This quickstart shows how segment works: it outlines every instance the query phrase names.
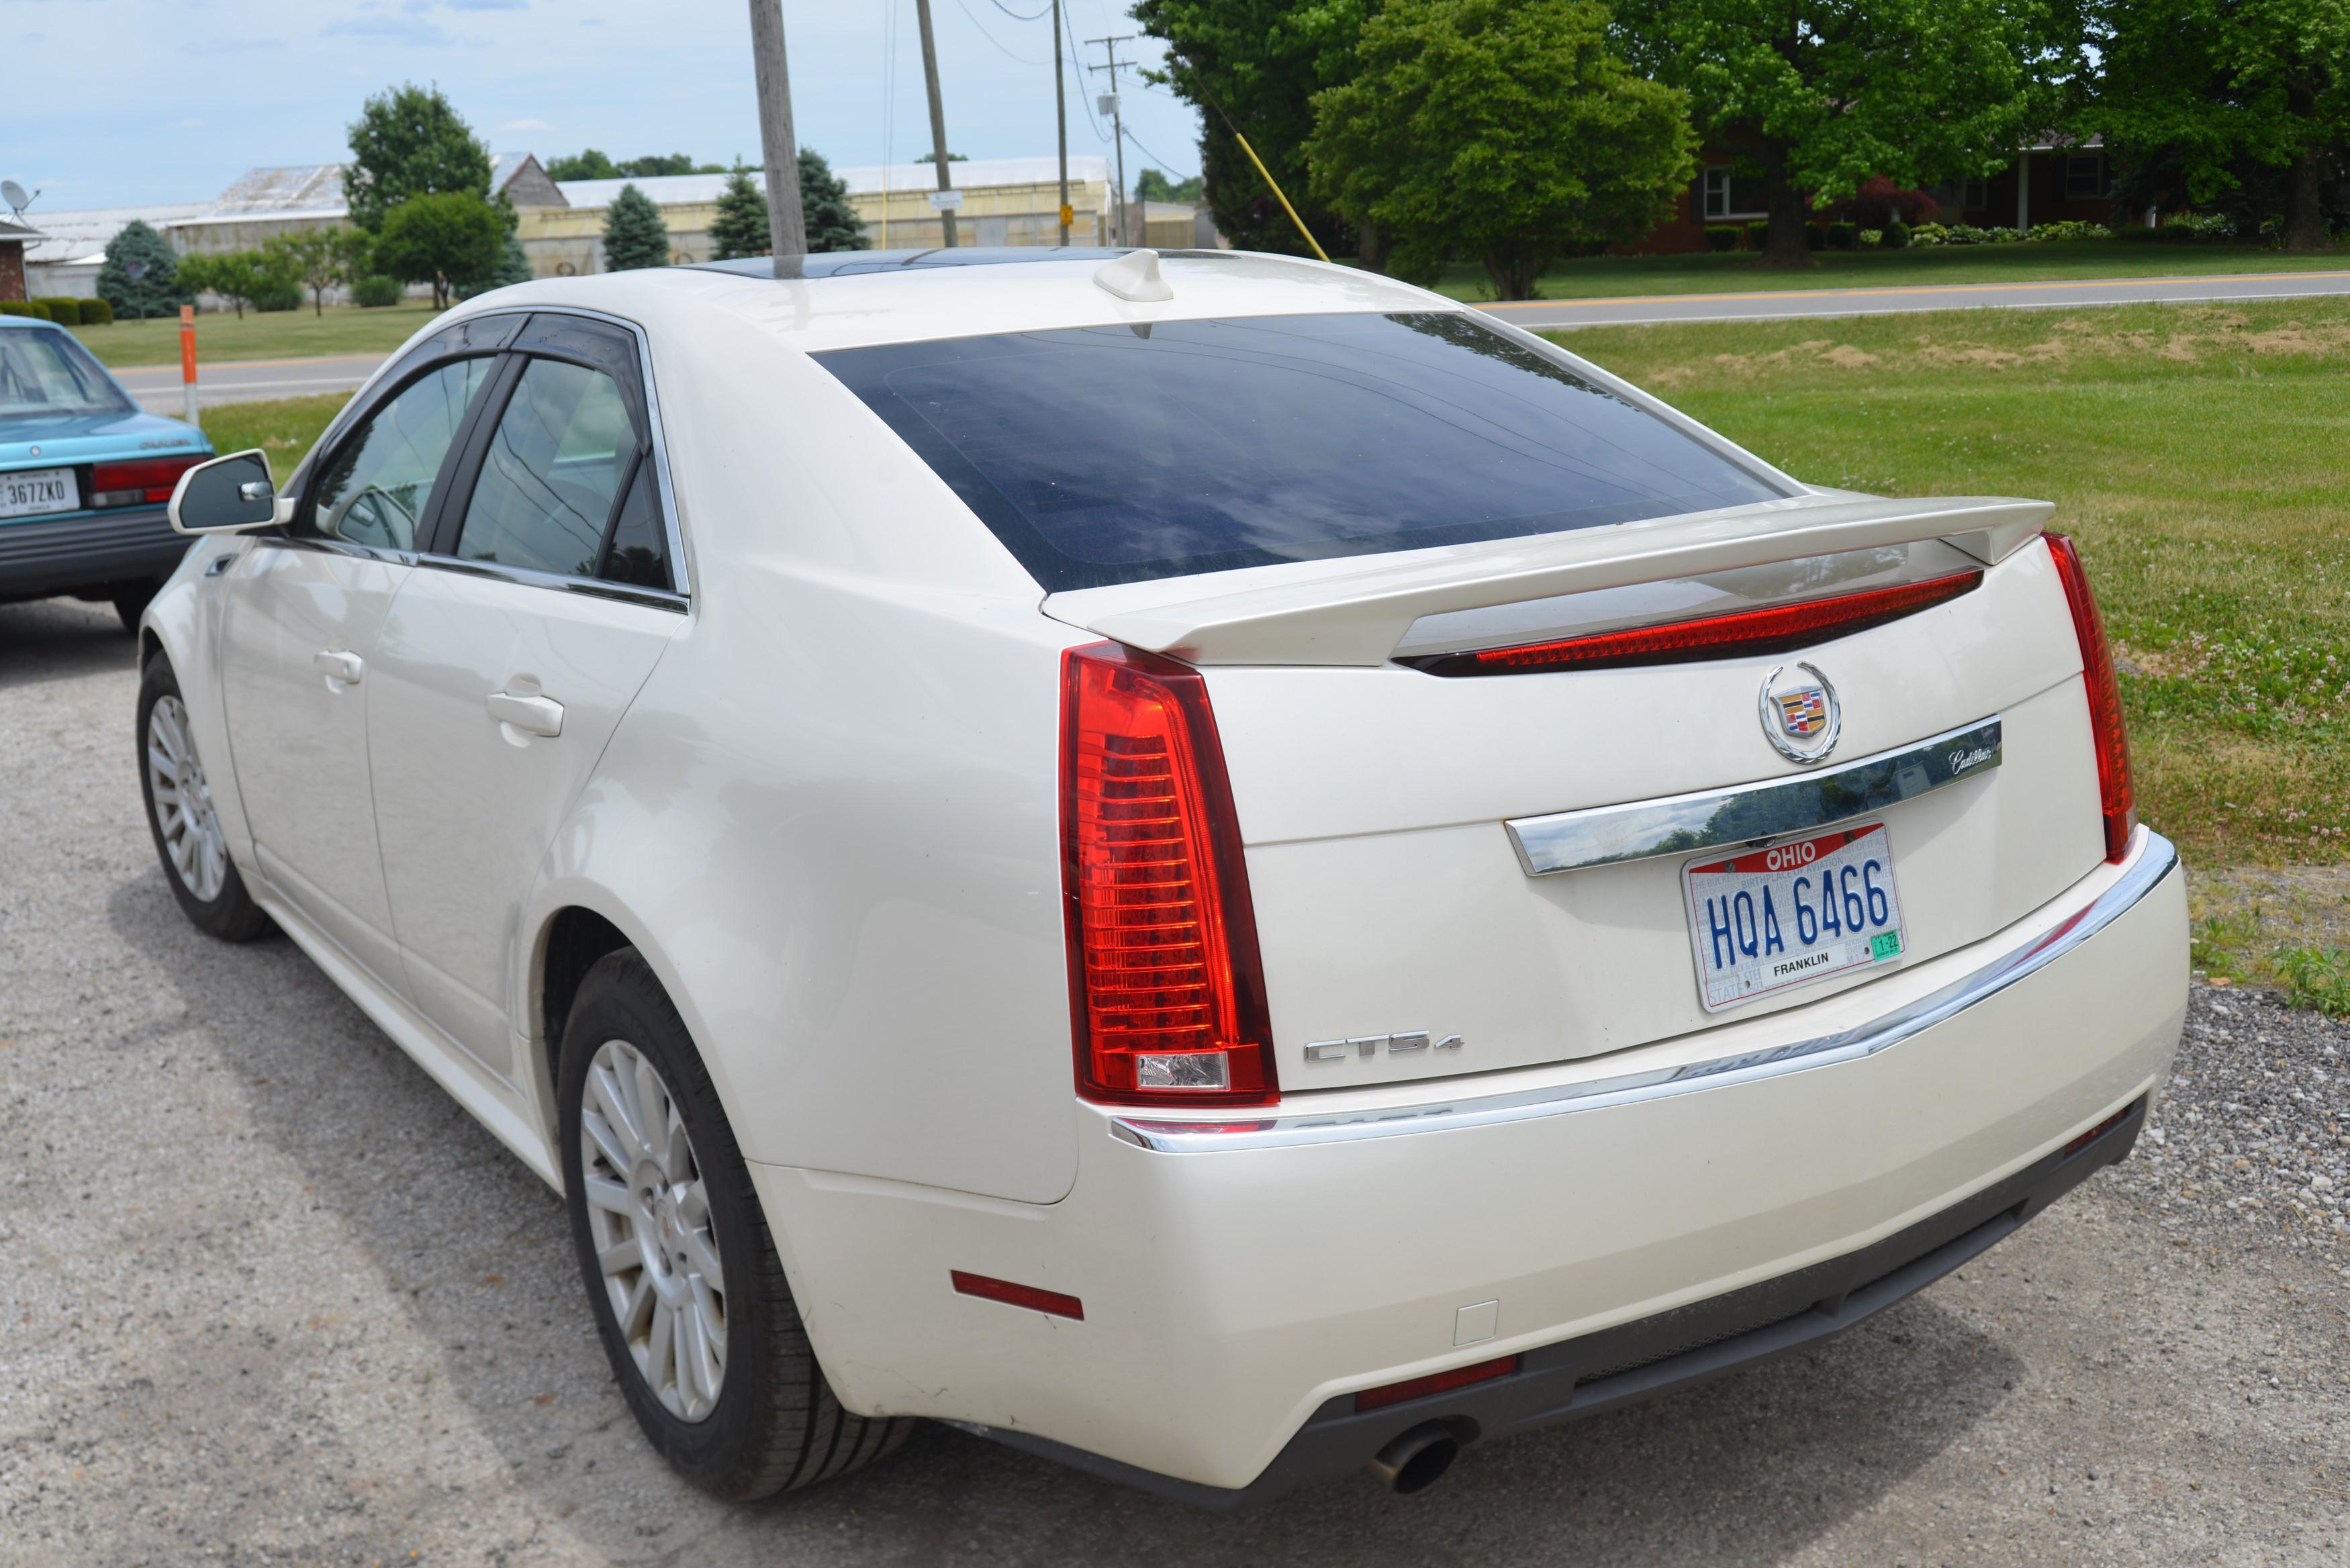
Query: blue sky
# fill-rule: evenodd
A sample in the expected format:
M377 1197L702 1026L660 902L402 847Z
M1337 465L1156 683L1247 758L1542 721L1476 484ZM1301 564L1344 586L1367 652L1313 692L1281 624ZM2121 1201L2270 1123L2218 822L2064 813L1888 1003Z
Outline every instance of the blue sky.
M437 84L494 150L562 154L593 145L618 158L680 151L709 161L758 157L745 0L6 0L8 41L0 99L0 173L43 192L33 211L209 200L248 167L343 161L346 127L369 94L402 80ZM930 147L913 0L784 0L799 140L843 166L909 160ZM1055 140L1050 36L1043 0L932 0L951 147L973 158L1051 154ZM1124 80L1128 141L1128 180L1145 165L1197 172L1197 113L1166 93ZM1070 153L1110 153L1107 120L1098 132L1087 111L1104 79L1069 70ZM1076 39L1135 31L1122 0L1064 0ZM885 72L886 49L894 23L896 70ZM1158 48L1145 38L1129 47L1154 62Z

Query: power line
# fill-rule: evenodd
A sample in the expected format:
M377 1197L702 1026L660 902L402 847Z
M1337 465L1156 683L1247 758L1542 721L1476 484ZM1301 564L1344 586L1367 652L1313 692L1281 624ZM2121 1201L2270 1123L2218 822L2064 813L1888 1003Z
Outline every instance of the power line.
M1078 49L1074 29L1074 22L1064 6L1062 20L1067 30L1073 63L1076 64L1080 71L1079 94L1080 102L1098 142L1110 140L1102 132L1092 105L1087 101L1084 88L1083 71L1087 68Z
M1043 18L1051 11L1052 7L1049 2L1044 8L1034 14L1024 14L1014 11L1011 7L1003 4L1003 0L992 0L998 9L1015 20L1025 22L1029 22Z
M1049 63L1043 60L1032 59L1015 53L988 32L970 8L965 0L957 0L958 5L963 11L974 28L1001 53L1018 63L1032 66L1040 66ZM1020 20L1034 21L1045 14L1039 12L1036 16L1021 16L1002 5L1002 0L993 0L998 8Z
M1133 145L1164 172L1170 171L1170 161L1164 160L1139 142L1139 139L1128 130L1124 132L1127 140ZM1198 178L1195 173L1180 177L1186 179Z

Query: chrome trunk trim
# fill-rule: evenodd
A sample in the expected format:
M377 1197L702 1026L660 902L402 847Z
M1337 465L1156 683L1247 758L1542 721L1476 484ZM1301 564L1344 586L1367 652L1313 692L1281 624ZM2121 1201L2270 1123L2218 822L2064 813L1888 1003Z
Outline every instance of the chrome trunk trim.
M1664 798L1513 819L1504 824L1525 873L1534 877L1732 845L1746 845L1871 814L1998 767L2002 760L2002 720L1995 715L1908 745L1806 774Z
M1109 1124L1112 1136L1147 1150L1164 1153L1217 1152L1292 1147L1492 1126L1659 1099L1864 1059L1906 1041L1995 995L2074 951L2130 911L2178 867L2176 847L2160 835L2140 826L2130 858L2116 882L2056 926L1926 996L1848 1030L1689 1064L1531 1090L1357 1111L1283 1115L1249 1122L1228 1111L1222 1120L1190 1122L1118 1116Z

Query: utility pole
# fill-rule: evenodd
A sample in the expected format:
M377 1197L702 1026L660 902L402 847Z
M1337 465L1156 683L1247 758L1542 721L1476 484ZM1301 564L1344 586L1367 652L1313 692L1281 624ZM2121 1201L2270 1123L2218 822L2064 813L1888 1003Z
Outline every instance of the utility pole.
M1063 56L1062 52L1063 28L1060 0L1052 0L1059 167L1059 226L1060 244L1066 248L1070 244L1070 231L1073 214L1068 197L1067 141Z
M803 255L807 249L790 99L785 40L780 0L750 0L753 48L772 249L776 275L784 275L785 258Z
M1115 58L1115 44L1131 40L1135 36L1125 35L1085 41L1089 45L1100 44L1106 47L1107 67L1088 67L1093 69L1108 69L1111 89L1100 106L1113 118L1117 161L1118 243L1122 245L1132 244L1124 171L1122 118L1117 75L1120 63Z
M936 167L937 192L931 202L941 216L944 248L956 248L958 241L956 207L960 204L960 195L952 192L948 144L944 125L941 96L931 18L930 0L916 0Z

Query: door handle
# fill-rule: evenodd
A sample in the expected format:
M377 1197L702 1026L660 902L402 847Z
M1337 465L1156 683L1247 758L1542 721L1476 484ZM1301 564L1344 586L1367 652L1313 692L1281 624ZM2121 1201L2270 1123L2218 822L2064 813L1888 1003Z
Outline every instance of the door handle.
M326 649L313 654L313 667L333 680L348 684L358 683L363 676L364 664L359 656L346 650Z
M516 695L500 691L487 695L486 708L492 718L528 733L548 738L557 737L561 734L564 711L562 704L546 697L536 695Z

